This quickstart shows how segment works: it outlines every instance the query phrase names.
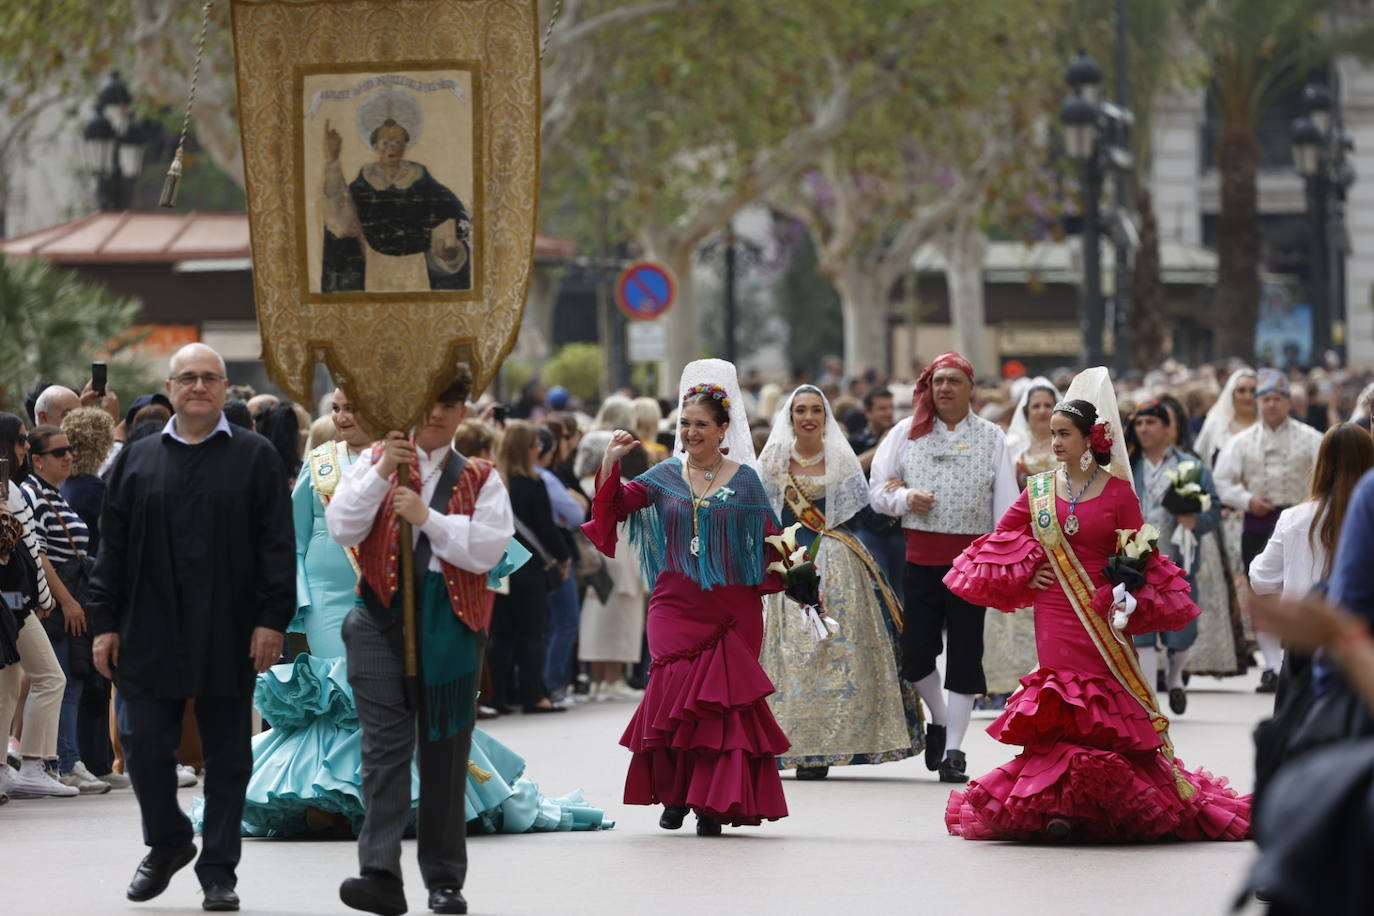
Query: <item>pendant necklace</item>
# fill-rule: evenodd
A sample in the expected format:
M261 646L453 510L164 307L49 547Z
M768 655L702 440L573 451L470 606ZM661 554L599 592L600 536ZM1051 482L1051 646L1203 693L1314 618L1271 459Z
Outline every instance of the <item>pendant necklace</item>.
M1066 468L1064 472L1064 477L1069 496L1069 513L1065 520L1063 528L1066 535L1071 536L1076 535L1080 529L1079 519L1076 515L1076 504L1084 495L1096 478L1099 467L1095 464L1091 475L1083 487L1075 495Z
M700 551L699 522L698 514L700 509L707 504L706 495L710 488L710 484L724 460L721 456L714 466L708 469L688 463L689 468L702 469L706 485L701 496L697 495L690 477L690 471L685 474L691 496L692 508L692 524L693 534L689 547L690 553L694 556L699 556Z
M825 451L823 447L817 454L810 457L804 457L799 454L794 443L791 449L791 459L799 466L805 468L813 467L821 462L825 459Z

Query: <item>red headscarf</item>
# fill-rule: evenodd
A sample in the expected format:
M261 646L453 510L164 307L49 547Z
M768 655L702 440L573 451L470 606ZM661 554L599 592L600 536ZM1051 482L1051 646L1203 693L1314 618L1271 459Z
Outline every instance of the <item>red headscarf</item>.
M934 425L935 409L932 388L933 375L938 370L946 368L955 368L965 373L974 382L974 369L968 360L956 352L950 351L937 356L922 373L917 382L913 395L913 416L909 435L909 439L917 439L929 433Z

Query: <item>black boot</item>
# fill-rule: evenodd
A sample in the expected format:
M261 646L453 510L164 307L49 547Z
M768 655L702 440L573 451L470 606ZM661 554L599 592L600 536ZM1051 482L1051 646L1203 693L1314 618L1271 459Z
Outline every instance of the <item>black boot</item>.
M682 825L690 809L686 806L665 806L663 813L660 818L659 822L659 826L664 829L673 830L679 829Z
M813 780L823 780L828 774L829 770L829 766L797 766L795 779L804 781Z
M964 753L960 750L950 752L949 756L941 762L938 769L940 782L963 783L969 781L966 772L966 761Z
M947 730L945 725L930 724L926 726L924 759L928 770L935 771L939 769L944 756L947 737Z
M697 815L696 832L698 836L720 836L722 832L722 827L720 823L714 819Z

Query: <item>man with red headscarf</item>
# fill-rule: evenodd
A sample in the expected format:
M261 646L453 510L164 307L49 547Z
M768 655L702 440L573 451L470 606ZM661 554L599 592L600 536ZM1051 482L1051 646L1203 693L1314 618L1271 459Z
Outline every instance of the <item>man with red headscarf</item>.
M987 691L982 665L984 608L974 606L951 594L942 581L956 556L977 537L992 531L997 520L1018 496L1015 474L1001 429L970 411L974 382L974 367L962 356L951 351L936 358L919 377L913 399L913 417L900 421L883 440L872 462L870 497L873 509L902 519L906 542L905 623L901 639L903 678L913 683L930 711L925 758L928 769L938 770L941 782L967 782L965 757L960 747L971 719L974 697ZM948 703L942 693L937 662L948 634L944 688L948 690Z

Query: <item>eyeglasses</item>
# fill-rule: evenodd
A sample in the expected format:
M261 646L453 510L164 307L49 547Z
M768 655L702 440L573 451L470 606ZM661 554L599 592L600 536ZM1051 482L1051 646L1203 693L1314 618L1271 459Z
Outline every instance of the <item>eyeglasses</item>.
M45 451L37 452L33 453L38 456L52 456L58 458L65 458L70 454L74 454L76 450L71 446L65 446Z
M226 377L217 373L183 373L175 376L171 376L168 380L181 387L188 388L194 387L198 383L202 383L207 387L211 387L221 382L226 381Z

